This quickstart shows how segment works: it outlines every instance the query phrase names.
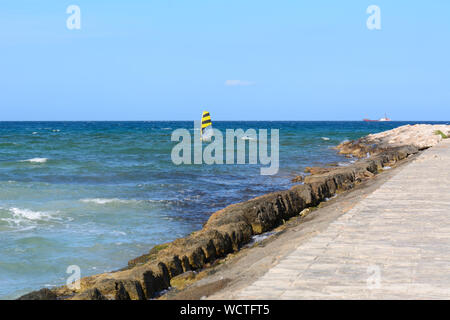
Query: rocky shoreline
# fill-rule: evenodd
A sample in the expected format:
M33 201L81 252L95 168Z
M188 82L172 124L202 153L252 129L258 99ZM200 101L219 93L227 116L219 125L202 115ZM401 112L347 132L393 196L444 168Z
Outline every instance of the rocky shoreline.
M178 239L172 242L154 247L149 253L130 261L127 267L118 271L81 278L81 289L73 290L65 285L54 289L43 289L27 294L18 299L42 300L47 299L95 300L113 299L118 300L141 300L154 298L171 286L172 279L186 272L204 269L219 259L239 250L244 245L250 242L253 236L272 230L291 218L299 215L305 210L313 207L342 191L351 189L363 181L371 178L385 168L422 150L433 146L450 134L450 125L408 125L377 134L367 136L357 140L345 142L336 147L339 152L356 158L348 167L309 168L310 175L297 177L293 180L304 184L295 185L291 189L268 194L240 203L229 206L212 214L202 229L186 237Z

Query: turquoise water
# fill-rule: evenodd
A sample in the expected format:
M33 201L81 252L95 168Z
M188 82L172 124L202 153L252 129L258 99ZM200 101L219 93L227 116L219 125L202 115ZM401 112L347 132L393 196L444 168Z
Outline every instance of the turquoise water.
M9 299L32 290L64 284L68 276L66 270L69 265L79 265L83 276L117 269L125 266L128 260L146 252L154 245L169 241L200 229L211 213L227 205L251 198L267 192L291 187L290 179L307 166L349 161L330 148L347 139L354 139L367 134L387 130L406 123L397 122L379 123L349 122L213 122L216 129L280 129L280 170L276 176L260 176L259 165L174 165L170 157L172 148L176 143L170 141L172 130L179 128L193 129L193 122L0 122L0 298Z

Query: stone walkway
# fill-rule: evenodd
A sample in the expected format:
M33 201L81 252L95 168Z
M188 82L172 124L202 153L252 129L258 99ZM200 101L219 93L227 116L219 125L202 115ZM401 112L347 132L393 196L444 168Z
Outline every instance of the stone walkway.
M419 157L404 167L392 178L346 214L337 219L324 231L303 244L251 285L238 292L233 293L232 298L239 299L450 299L450 138L422 153Z

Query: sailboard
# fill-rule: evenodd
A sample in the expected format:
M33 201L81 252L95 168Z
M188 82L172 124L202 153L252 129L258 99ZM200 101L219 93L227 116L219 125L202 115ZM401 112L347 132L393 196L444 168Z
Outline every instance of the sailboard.
M204 111L202 115L201 128L201 140L203 141L207 141L211 140L213 133L211 118L210 114L208 111Z

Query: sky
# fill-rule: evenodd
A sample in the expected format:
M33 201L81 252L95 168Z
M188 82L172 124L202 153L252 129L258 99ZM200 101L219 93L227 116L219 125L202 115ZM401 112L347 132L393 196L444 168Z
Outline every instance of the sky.
M382 117L385 113L394 120L450 121L450 1L319 0L315 1L285 0L69 0L1 0L0 6L0 120L198 120L204 110L209 110L214 120L353 120ZM371 4L380 7L381 30L368 30L366 23L370 15L366 11ZM71 14L65 12L70 5L80 6L81 29L68 29L66 23Z

